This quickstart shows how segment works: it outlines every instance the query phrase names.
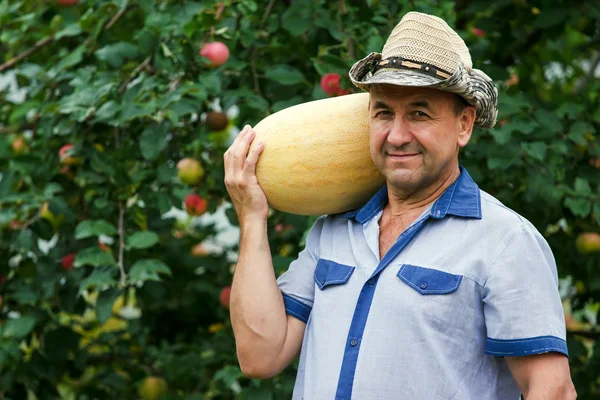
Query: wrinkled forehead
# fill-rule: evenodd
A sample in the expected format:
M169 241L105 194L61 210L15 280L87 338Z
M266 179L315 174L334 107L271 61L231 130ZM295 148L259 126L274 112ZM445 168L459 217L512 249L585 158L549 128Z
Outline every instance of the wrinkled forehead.
M435 89L424 87L401 86L388 84L375 84L370 87L369 93L370 95L370 105L377 101L384 101L388 103L398 103L413 102L419 100L426 101L432 105L437 105L442 106L445 104L452 105L454 100L451 93Z

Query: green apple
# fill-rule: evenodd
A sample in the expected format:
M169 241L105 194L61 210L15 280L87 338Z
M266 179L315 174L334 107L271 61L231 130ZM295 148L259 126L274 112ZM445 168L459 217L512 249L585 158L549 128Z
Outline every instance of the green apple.
M202 166L198 161L191 158L184 158L179 161L177 165L178 171L178 176L181 181L186 184L193 185L197 184L201 181L204 176L205 172Z
M592 254L590 253L600 252L600 234L593 232L586 232L579 235L576 240L576 247L580 254L585 254Z

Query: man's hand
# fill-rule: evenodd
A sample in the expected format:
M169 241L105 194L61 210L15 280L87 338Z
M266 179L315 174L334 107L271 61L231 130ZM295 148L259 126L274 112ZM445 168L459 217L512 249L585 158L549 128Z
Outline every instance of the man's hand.
M250 146L255 137L255 131L247 124L235 140L230 147L224 154L225 178L225 184L237 213L240 224L244 224L248 218L258 218L262 220L266 220L268 213L268 204L267 199L257 180L255 172L257 162L260 154L264 148L264 144L258 141L250 153L249 150Z

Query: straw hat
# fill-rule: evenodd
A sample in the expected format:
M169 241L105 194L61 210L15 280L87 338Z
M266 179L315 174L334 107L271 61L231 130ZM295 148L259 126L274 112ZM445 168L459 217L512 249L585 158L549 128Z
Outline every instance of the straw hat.
M349 73L349 77L354 85L368 92L371 84L392 84L402 86L420 86L443 90L459 95L476 108L477 115L475 125L485 128L492 128L496 121L498 92L492 80L484 72L473 68L469 51L461 37L441 18L417 12L408 12L390 34L381 53L372 53L354 64Z

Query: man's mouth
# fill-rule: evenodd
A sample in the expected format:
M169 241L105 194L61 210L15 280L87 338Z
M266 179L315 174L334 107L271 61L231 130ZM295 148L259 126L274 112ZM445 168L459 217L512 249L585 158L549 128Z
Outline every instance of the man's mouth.
M420 153L389 153L387 154L391 159L396 160L407 160L414 157L418 155Z

